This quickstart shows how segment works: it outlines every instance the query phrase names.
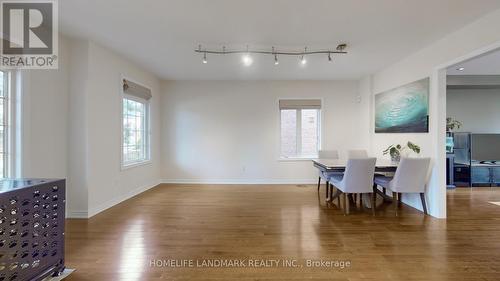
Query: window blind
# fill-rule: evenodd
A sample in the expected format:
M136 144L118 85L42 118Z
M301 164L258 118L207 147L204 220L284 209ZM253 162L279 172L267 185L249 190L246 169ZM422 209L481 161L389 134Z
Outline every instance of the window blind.
M317 99L290 99L286 100L281 100L279 101L279 105L280 109L321 109L321 100Z
M151 90L145 87L126 79L123 79L123 92L128 95L129 95L146 100L148 100L152 98Z

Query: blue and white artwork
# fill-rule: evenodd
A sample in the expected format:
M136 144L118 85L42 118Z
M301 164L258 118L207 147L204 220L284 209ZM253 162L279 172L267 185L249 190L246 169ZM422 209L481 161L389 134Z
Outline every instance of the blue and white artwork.
M424 133L428 132L429 96L429 78L426 78L412 83L375 95L375 133Z

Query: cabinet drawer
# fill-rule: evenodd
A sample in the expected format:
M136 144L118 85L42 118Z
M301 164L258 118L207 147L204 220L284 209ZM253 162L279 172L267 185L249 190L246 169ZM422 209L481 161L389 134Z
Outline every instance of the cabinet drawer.
M491 168L491 179L493 183L500 183L500 167L493 167L495 168Z
M467 183L468 186L470 179L470 168L468 167L455 166L454 169L454 179L455 183L459 182L463 183Z
M473 167L471 172L472 182L473 183L490 183L491 181L490 168L488 167Z

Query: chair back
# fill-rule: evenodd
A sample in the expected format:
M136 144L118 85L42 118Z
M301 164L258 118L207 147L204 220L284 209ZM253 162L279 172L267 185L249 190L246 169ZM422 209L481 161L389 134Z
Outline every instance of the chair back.
M344 192L349 193L369 193L373 191L373 184L376 161L376 158L356 158L354 159L349 159L347 163L346 168L342 182L343 184Z
M363 158L368 158L368 154L366 150L348 150L348 159Z
M318 158L321 159L337 159L339 158L338 151L336 150L319 150L318 153Z
M430 158L401 158L401 159L393 179L391 183L391 190L396 192L407 193L420 193L425 192L425 186L427 182L430 163Z

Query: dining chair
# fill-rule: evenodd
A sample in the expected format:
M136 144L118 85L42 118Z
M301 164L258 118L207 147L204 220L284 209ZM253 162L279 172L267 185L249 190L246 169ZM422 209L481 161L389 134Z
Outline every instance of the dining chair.
M357 158L368 158L368 154L366 150L348 150L348 159Z
M368 158L368 154L366 150L348 150L347 153L347 159L360 158ZM357 196L355 193L353 196L355 201L357 200Z
M353 158L348 160L344 174L345 175L332 175L329 179L330 183L335 186L338 190L342 192L344 205L344 215L349 214L349 207L350 203L348 197L349 194L361 194L359 195L367 193L371 194L372 206L375 206L375 193L373 188L373 184L376 161L376 158ZM375 208L372 208L373 215L375 215Z
M337 159L339 158L338 151L336 150L319 150L318 153L318 158L321 159ZM319 171L319 176L317 188L318 192L319 192L320 187L321 183L321 179L325 180L326 184L326 197L328 198L329 183L328 180L329 176L333 174L337 174L339 173L331 172L325 172Z
M427 210L425 198L425 187L427 182L430 163L430 158L402 158L393 177L384 176L380 175L376 175L374 181L374 189L378 186L392 190L394 209L396 216L398 215L398 206L402 193L419 193L420 195L423 211L427 215Z

